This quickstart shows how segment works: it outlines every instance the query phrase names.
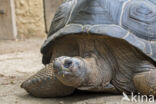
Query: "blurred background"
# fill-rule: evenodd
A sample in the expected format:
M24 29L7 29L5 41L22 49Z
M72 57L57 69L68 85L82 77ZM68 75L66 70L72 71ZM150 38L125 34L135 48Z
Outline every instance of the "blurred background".
M24 39L34 37L44 37L48 31L53 17L57 7L64 1L62 0L0 0L0 39Z

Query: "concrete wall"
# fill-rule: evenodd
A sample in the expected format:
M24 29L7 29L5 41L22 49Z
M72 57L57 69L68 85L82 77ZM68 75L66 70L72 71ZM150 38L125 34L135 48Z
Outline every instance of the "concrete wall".
M28 38L34 36L45 36L44 18L43 11L43 0L15 0L16 19L18 35L19 38Z

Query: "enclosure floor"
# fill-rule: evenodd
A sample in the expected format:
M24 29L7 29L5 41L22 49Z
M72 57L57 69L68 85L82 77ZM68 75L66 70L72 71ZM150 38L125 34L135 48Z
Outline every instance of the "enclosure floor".
M29 95L24 90L20 88L20 84L26 79L33 74L39 70L43 67L41 60L40 48L44 40L45 39L36 38L32 39L29 39L21 41L10 41L4 40L6 41L0 41L0 104L134 104L136 103L129 102L125 102L121 101L122 97L122 95L111 95L105 94L85 93L76 93L70 96L62 98L36 98ZM148 103L151 104L153 103Z

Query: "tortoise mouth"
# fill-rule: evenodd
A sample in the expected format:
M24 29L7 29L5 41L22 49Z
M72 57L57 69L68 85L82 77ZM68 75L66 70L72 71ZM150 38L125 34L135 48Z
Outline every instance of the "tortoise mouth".
M68 77L66 76L70 77L68 76L72 77L74 75L70 72L66 71L61 71L57 72L57 75L60 77ZM56 74L56 73L55 72L55 74Z

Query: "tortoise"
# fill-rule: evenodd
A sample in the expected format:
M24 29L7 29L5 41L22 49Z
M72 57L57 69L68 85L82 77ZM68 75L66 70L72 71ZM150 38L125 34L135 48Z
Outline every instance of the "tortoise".
M46 67L42 69L36 74L24 81L21 86L23 88L30 94L37 97L61 97L70 95L77 90L81 90L95 92L112 93L112 94L124 92L128 94L132 92L136 93L140 92L141 94L152 95L156 96L156 26L156 0L65 0L60 6L56 12L52 22L48 36L43 45L41 49L41 52L43 56L42 61L45 66Z

